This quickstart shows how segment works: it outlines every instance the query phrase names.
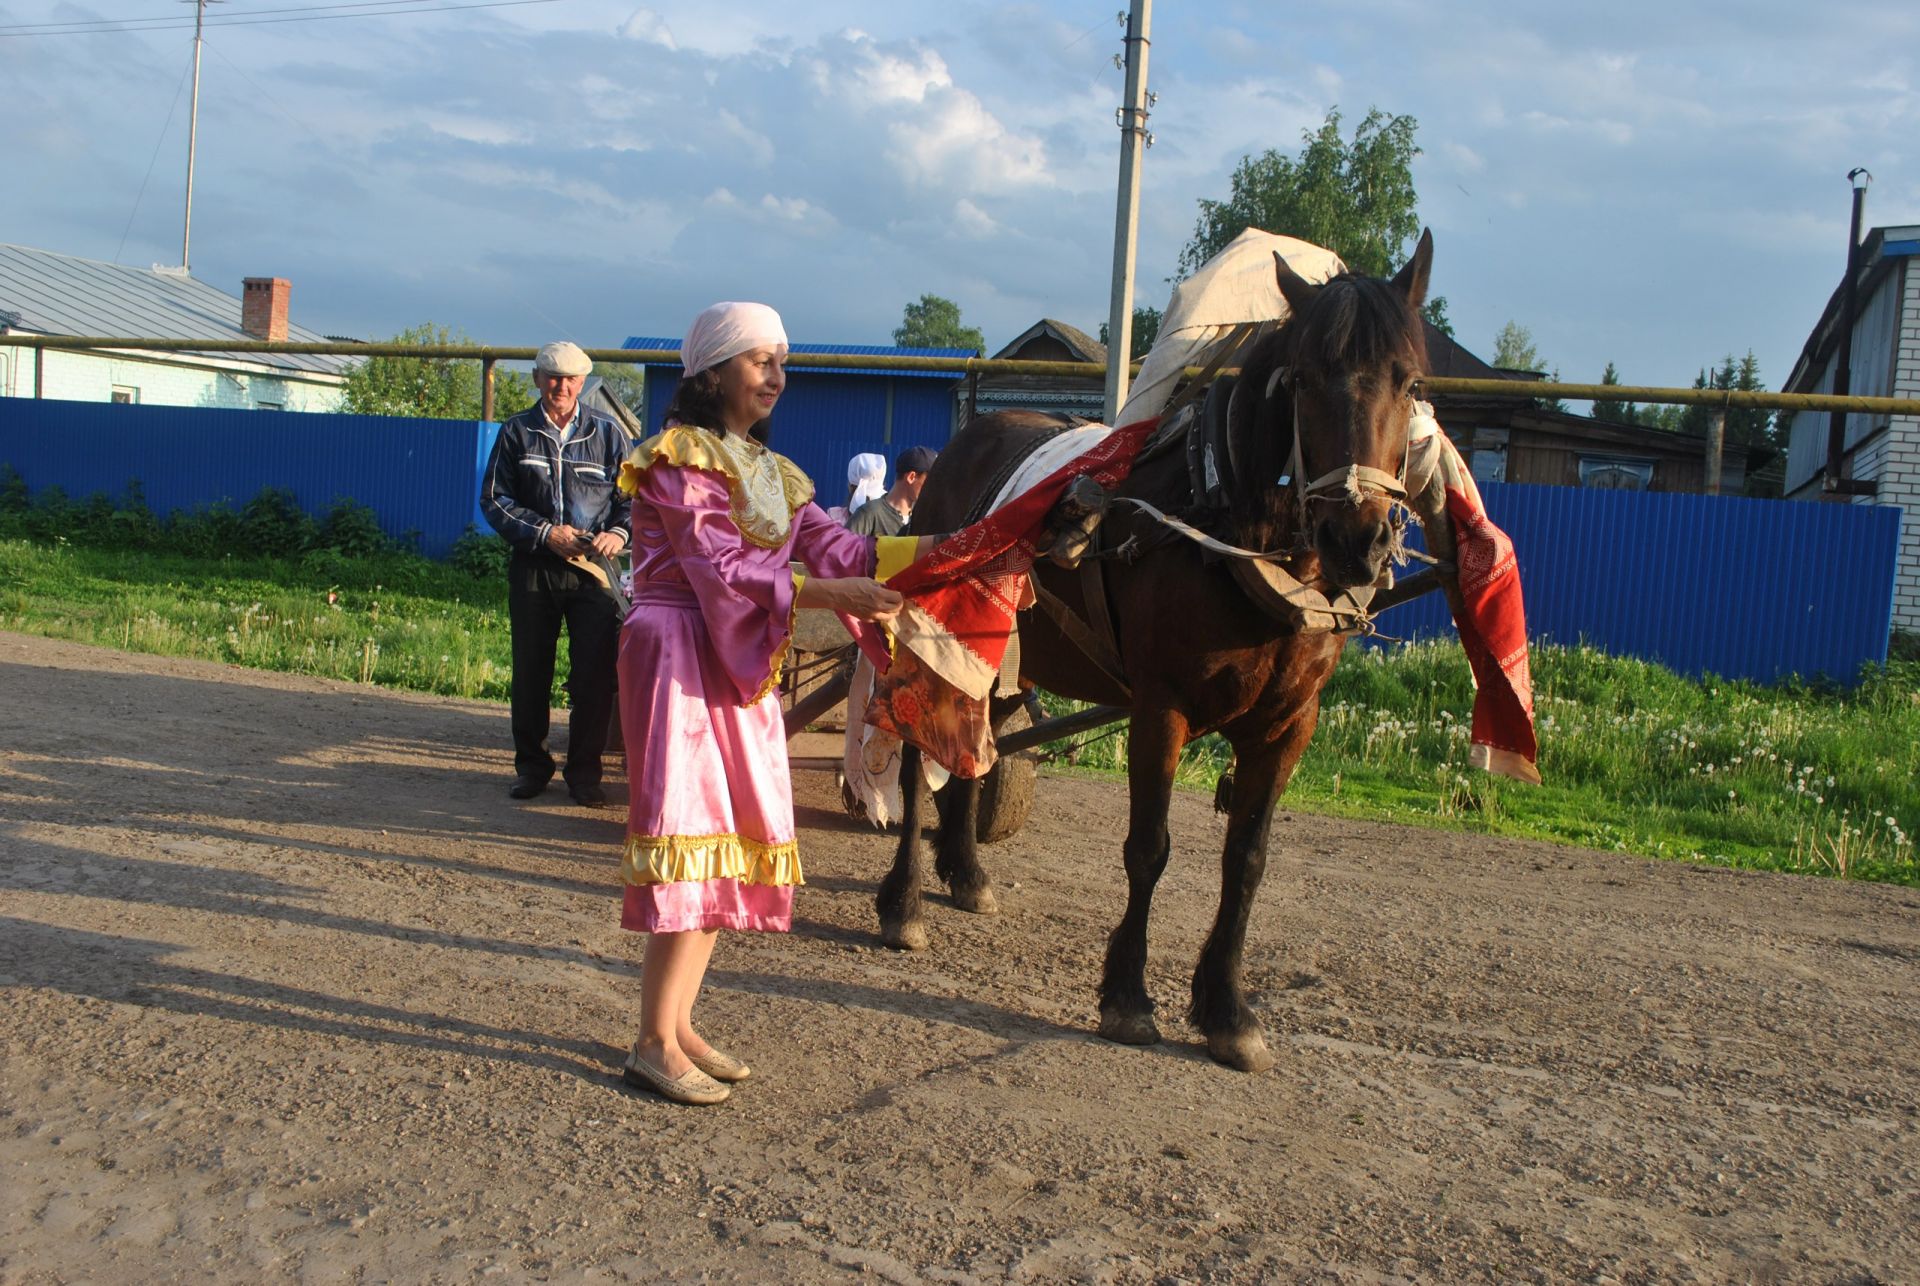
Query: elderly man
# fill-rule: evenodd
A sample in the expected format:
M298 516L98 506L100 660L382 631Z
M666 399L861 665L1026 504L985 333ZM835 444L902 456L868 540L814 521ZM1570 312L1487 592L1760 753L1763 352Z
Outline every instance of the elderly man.
M904 450L895 460L895 481L886 493L856 509L849 518L848 527L857 534L877 536L896 536L902 534L936 456L931 448L915 445Z
M614 558L628 546L630 502L615 485L629 443L613 419L579 405L579 396L592 362L577 345L558 341L539 350L534 375L540 402L504 422L485 473L480 502L488 522L512 545L508 597L513 659L511 696L516 778L508 793L517 800L543 794L556 768L547 744L557 641L563 621L569 637L571 713L564 776L574 802L593 808L603 805L602 762L612 709L620 610L611 582Z

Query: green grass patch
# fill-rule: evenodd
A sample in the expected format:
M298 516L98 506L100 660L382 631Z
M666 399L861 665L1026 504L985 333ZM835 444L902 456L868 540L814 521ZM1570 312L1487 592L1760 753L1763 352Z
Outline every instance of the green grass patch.
M1473 686L1463 652L1455 644L1425 643L1380 650L1348 649L1324 694L1319 727L1284 796L1287 806L1308 811L1565 842L1640 855L1920 885L1913 836L1920 823L1920 662L1896 661L1869 673L1857 687L1688 680L1651 664L1608 656L1589 648L1539 647L1532 654L1543 787L1530 787L1467 768ZM1125 764L1126 733L1092 734L1050 754L1085 768L1120 772ZM1209 736L1190 746L1181 764L1180 784L1210 789L1232 758L1222 739ZM1074 703L1049 701L1050 712L1063 713Z
M0 629L153 653L463 697L507 700L512 662L503 576L486 581L412 555L388 553L356 558L323 548L292 557L217 558L0 539Z

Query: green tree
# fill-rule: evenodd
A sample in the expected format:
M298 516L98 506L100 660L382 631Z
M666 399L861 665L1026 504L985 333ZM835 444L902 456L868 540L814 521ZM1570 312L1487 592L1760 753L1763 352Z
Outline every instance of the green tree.
M1230 196L1222 202L1202 198L1195 230L1178 260L1177 278L1188 276L1250 226L1303 239L1336 252L1354 272L1386 277L1407 257L1408 245L1420 232L1410 162L1421 151L1415 144L1416 118L1370 109L1349 140L1341 136L1341 113L1335 107L1316 131L1303 131L1304 146L1296 159L1272 150L1242 159L1230 179Z
M1764 409L1734 408L1725 413L1724 444L1778 448L1781 444L1778 426L1772 413ZM1727 354L1717 368L1703 369L1691 386L1696 389L1722 389L1738 391L1765 391L1757 360L1750 349L1741 360ZM1705 437L1712 408L1702 405L1681 408L1678 418L1678 431L1694 436Z
M904 307L903 322L893 333L894 342L901 347L937 347L970 349L976 353L984 352L984 336L979 329L962 325L960 305L943 297L924 293L918 301L909 303Z
M1141 360L1151 348L1158 335L1162 319L1161 309L1148 306L1137 306L1133 308L1130 338L1130 360ZM1108 322L1102 322L1099 327L1099 341L1104 346L1110 346L1110 328Z
M1511 320L1501 328L1496 337L1491 364L1496 367L1518 372L1542 373L1543 369L1529 329Z
M1455 337L1455 331L1447 315L1447 302L1444 296L1435 296L1429 297L1422 309L1422 315L1429 324L1450 338Z
M1615 423L1639 423L1639 409L1633 402L1594 402L1592 408L1592 418ZM1616 386L1622 383L1614 364L1609 360L1600 380L1601 385Z
M347 375L342 409L355 414L478 420L482 412L480 363L470 359L415 357L370 357ZM532 405L536 397L530 378L520 372L495 368L495 416L500 420ZM471 342L466 335L429 322L405 330L388 342L398 345L436 346Z

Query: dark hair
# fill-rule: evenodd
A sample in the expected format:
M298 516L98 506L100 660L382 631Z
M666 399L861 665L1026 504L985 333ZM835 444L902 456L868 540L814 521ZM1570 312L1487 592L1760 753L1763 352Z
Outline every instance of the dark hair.
M662 420L662 429L680 424L706 428L716 433L724 433L725 427L721 415L721 395L718 367L712 367L693 375L681 377ZM770 419L763 419L749 429L749 435L764 446L770 443Z

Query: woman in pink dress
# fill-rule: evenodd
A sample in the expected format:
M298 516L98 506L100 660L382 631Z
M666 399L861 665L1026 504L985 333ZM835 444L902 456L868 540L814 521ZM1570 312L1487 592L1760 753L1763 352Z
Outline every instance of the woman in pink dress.
M751 1073L743 1062L709 1045L692 1026L692 1011L720 928L782 932L790 928L793 888L802 881L777 683L799 606L836 610L863 648L883 659L886 645L877 625L898 612L902 598L877 581L914 560L916 539L860 537L835 524L813 500L813 486L796 466L763 445L767 419L783 388L787 340L778 315L764 304L722 303L696 317L681 349L685 373L660 433L637 446L622 469L620 486L632 496L633 594L618 653L620 714L629 758L629 820L622 870L626 887L622 927L650 935L643 953L640 1032L626 1064L625 1081L685 1104L717 1103Z

